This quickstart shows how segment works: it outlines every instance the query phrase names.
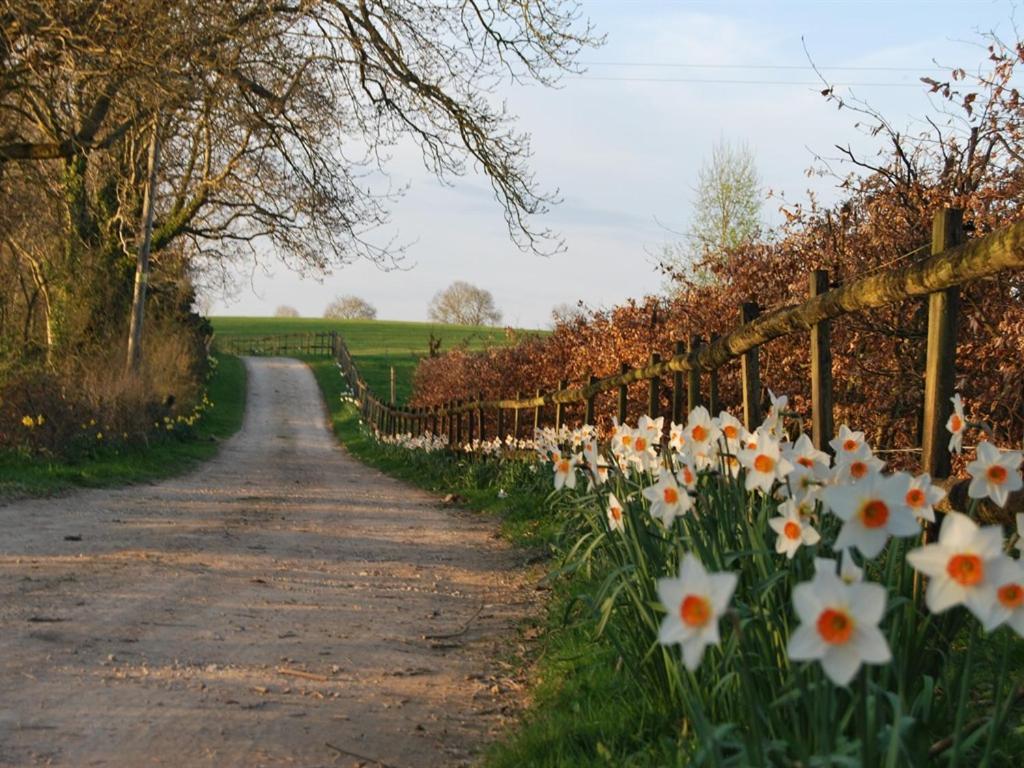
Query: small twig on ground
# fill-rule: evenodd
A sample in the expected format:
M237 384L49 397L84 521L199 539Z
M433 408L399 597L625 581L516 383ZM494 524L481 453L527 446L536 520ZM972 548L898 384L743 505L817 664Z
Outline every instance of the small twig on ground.
M325 675L308 672L301 670L280 667L276 669L279 674L311 680L321 682L326 682L330 679Z
M458 631L452 633L438 634L427 634L423 635L423 639L428 640L440 640L449 639L461 636L465 634L473 622L480 614L484 607L483 601L474 613Z
M384 768L398 768L398 767L380 760L341 748L329 742L325 742L326 746L340 754L354 758L358 760L367 761Z
M955 734L943 738L932 744L928 751L929 758L937 757L949 749L954 745L956 737ZM992 719L989 715L984 717L980 717L968 723L964 726L963 733L961 738L966 738L979 728L987 724ZM1024 700L1024 685L1013 694L1009 707L1014 707L1022 700Z

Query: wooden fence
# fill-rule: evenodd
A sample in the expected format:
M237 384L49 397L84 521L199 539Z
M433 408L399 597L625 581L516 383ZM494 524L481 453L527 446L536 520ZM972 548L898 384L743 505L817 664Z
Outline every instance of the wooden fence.
M810 332L813 443L824 451L833 435L832 367L829 345L829 322L842 315L885 306L916 297L928 298L928 327L921 468L936 478L948 477L950 468L944 428L950 413L954 384L959 285L970 280L990 277L1004 271L1024 268L1024 222L1015 223L983 238L965 241L961 211L949 209L935 213L930 257L910 267L878 272L829 290L829 275L820 269L809 273L808 300L763 314L753 302L740 306L743 323L727 334L705 343L698 338L676 343L675 354L666 361L653 353L647 365L634 369L623 364L620 374L573 384L563 380L554 391L537 390L534 395L495 400L467 397L428 408L401 408L383 400L367 387L342 340L336 339L336 356L366 419L384 433L447 434L452 444L510 434L519 437L523 428L564 425L566 404L585 403L584 423L595 423L595 398L601 393L618 390L617 419L625 421L629 383L648 381L648 413L657 414L662 378L672 377L672 419L680 423L688 410L705 403L713 413L718 412L718 369L736 359L740 360L744 421L749 430L760 424L761 384L759 370L759 347L768 341L795 333ZM494 435L484 434L489 422L495 426ZM553 420L543 420L553 405Z
M218 349L231 354L242 355L275 356L286 356L298 354L312 356L334 356L336 347L337 331L280 334L259 336L255 335L238 335L216 336L215 343Z

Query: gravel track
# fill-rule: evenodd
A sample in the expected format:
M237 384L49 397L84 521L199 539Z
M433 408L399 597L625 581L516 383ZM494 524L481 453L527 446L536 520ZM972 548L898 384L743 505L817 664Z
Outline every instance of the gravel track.
M336 445L327 428L322 400L308 367L285 358L248 358L249 392L244 428L213 459L191 474L154 485L80 492L59 498L19 501L0 508L0 766L377 766L411 768L469 764L481 746L508 718L520 701L513 666L504 662L515 643L515 626L536 599L517 555L496 538L494 523L440 505L435 498L360 464Z

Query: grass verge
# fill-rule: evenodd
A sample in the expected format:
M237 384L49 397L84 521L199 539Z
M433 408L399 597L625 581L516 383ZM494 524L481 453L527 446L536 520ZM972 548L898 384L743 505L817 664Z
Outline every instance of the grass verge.
M219 442L235 433L241 426L244 414L246 394L246 371L240 358L229 355L217 355L218 365L209 382L208 395L214 406L205 413L189 439L164 438L146 447L112 447L98 450L93 456L79 462L59 462L14 454L0 455L0 499L52 494L76 487L105 487L154 480L178 474L211 457L217 452Z

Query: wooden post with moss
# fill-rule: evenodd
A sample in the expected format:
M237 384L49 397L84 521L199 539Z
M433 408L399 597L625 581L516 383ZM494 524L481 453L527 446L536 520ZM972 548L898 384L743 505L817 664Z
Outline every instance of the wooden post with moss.
M595 404L596 394L590 394L587 398L585 408L584 424L590 425L594 425L596 421ZM596 383L598 379L594 374L590 374L588 378L588 385L592 385Z
M480 403L477 410L478 438L481 442L485 439L485 416L484 409L482 404L484 400L484 395L481 391L478 395L478 403Z
M713 368L708 371L709 382L708 391L708 409L714 417L720 412L718 370L717 368ZM711 344L718 338L718 334L712 334L711 339Z
M560 429L564 423L564 416L565 404L561 402L557 402L555 405L555 428ZM568 380L564 379L559 381L558 388L560 390L565 390L568 386Z
M683 418L684 374L682 371L674 371L672 378L672 413L671 418L674 423L681 423ZM673 353L676 357L682 354L687 350L684 341L676 340L673 347Z
M688 412L701 405L700 386L700 367L693 367L687 373L687 404ZM688 351L692 353L697 351L703 342L699 335L692 335L689 341ZM677 424L682 422L681 416L676 420Z
M810 331L810 365L812 412L812 437L815 448L822 451L829 451L829 443L834 434L832 363L830 348L830 321L824 320L813 325ZM809 294L812 299L829 291L829 278L827 270L817 269L810 272L809 285Z
M512 434L514 439L518 441L519 437L520 409L516 407L513 411L513 419ZM515 398L517 401L523 398L520 391L516 391Z
M541 406L537 405L534 409L534 434L540 428L541 422ZM540 389L536 389L536 397L538 398L542 397L543 391Z
M620 425L626 422L628 406L628 385L623 384L618 387L617 418ZM631 369L628 363L620 363L620 375L626 373Z
M951 399L954 393L956 338L959 304L959 287L952 287L928 295L928 328L923 421L922 428L922 470L935 478L946 478L950 472L950 456L947 449L948 439L945 426L952 411ZM935 213L933 221L931 252L935 255L964 242L963 211L956 209L945 209Z
M759 369L759 348L755 346L743 354L741 360L741 380L745 427L752 432L761 424L760 402L761 388ZM745 325L759 316L760 310L756 302L745 302L742 306L742 321Z
M660 379L656 376L649 379L648 404L648 415L653 419L657 419L660 408ZM651 353L649 361L650 365L656 365L661 361L660 354L656 353Z

